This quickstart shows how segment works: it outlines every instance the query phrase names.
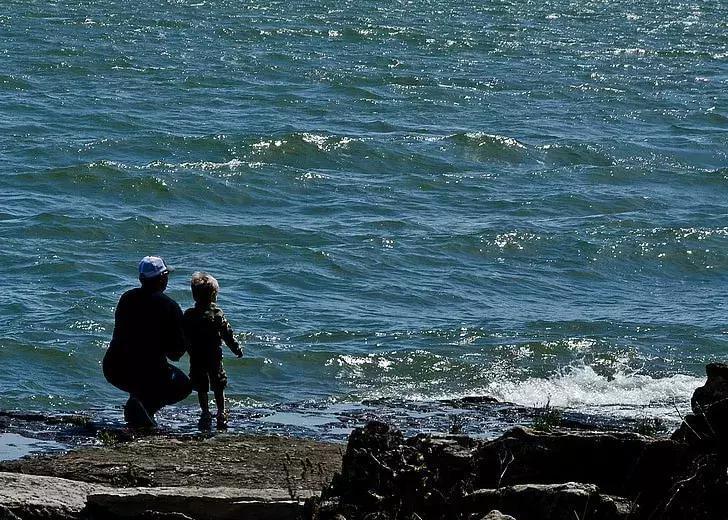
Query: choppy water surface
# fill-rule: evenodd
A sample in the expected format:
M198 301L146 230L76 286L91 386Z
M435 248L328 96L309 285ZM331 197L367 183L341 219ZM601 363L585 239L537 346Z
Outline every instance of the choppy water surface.
M186 281L193 270L207 269L221 281L220 303L246 346L246 358L227 360L232 405L237 411L275 406L282 425L286 407L355 407L372 398L411 415L414 403L482 394L528 406L549 404L579 410L632 417L675 415L702 380L704 362L725 359L728 349L728 7L724 1L508 1L306 2L109 0L105 2L9 0L0 14L0 243L0 409L116 412L124 397L105 383L98 366L112 332L115 301L135 282L136 262L147 253L161 254L176 267L169 292L184 308L192 303Z

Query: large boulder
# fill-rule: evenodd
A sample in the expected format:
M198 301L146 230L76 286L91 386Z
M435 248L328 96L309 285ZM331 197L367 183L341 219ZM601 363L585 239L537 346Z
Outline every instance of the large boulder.
M483 444L477 450L477 470L476 487L483 489L530 483L555 484L572 481L594 484L606 493L624 496L635 496L644 492L645 486L669 487L673 482L667 478L688 461L690 456L686 446L672 441L657 441L637 434L613 432L543 433L515 427L497 439Z
M688 443L705 451L725 451L728 440L728 364L722 363L711 363L706 366L707 381L705 385L696 389L691 400L691 406L693 413L686 416L680 427L671 437L675 440Z

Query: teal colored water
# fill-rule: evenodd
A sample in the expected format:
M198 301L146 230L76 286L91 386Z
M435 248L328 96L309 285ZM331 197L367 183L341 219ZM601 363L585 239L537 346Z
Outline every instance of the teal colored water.
M103 381L99 364L111 335L115 303L135 282L137 261L146 254L160 254L176 267L168 291L184 308L192 304L187 282L194 269L211 271L221 283L220 303L246 347L246 358L226 361L233 407L270 406L276 403L357 404L369 399L428 400L483 394L525 405L551 405L634 416L674 414L702 379L704 363L728 357L728 3L719 1L403 1L395 2L108 0L102 2L8 0L0 18L0 408L48 411L115 410L125 397Z

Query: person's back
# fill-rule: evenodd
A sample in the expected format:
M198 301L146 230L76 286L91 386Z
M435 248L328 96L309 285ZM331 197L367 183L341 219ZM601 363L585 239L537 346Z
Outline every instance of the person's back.
M112 340L109 348L123 353L123 357L138 368L146 376L151 372L166 370L167 364L166 358L179 359L186 349L181 326L181 310L177 304L164 293L150 290L144 287L130 289L122 295L117 306L115 325Z

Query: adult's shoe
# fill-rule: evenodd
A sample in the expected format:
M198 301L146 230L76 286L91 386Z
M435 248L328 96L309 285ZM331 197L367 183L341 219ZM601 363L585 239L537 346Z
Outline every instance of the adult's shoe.
M153 417L148 412L140 400L131 396L124 406L124 418L130 428L156 428L157 424Z

